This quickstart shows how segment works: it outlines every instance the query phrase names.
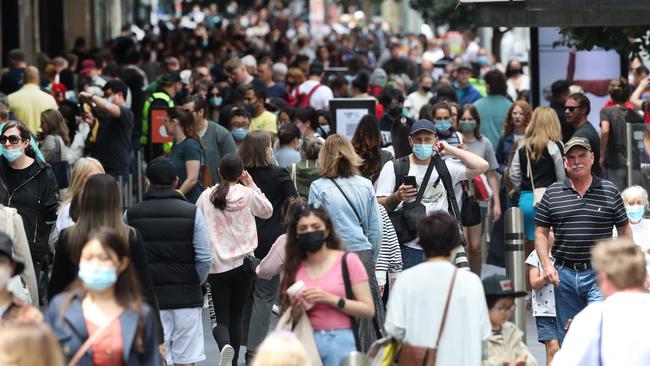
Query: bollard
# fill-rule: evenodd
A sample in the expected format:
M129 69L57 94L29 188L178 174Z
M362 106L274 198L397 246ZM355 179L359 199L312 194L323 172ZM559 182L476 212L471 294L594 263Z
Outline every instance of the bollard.
M126 207L131 207L133 204L133 175L129 173L128 180L127 196L128 206Z
M137 189L137 201L138 203L142 202L143 198L143 187L142 164L142 153L141 149L137 151L136 160L136 167Z
M369 358L366 354L356 351L349 353L345 358L344 357L341 361L339 365L342 366L370 366L371 363Z
M526 291L525 277L524 226L523 212L517 207L513 207L506 210L505 217L505 239L504 248L506 267L506 274L512 281L515 291ZM524 333L523 340L526 341L526 321L527 317L525 305L525 297L515 298L516 309L511 318L518 328Z

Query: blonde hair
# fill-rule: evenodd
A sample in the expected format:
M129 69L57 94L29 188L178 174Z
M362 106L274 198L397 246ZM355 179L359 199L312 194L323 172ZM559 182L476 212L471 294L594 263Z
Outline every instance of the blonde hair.
M261 344L256 353L252 366L308 366L312 365L310 358L302 344L293 333L283 331L270 334Z
M63 366L64 364L61 348L56 338L50 329L45 324L30 322L5 322L0 328L0 364L5 365L28 366L39 366L45 363L50 366Z
M600 273L605 273L614 286L619 290L631 288L644 288L647 273L645 257L640 248L629 238L619 238L612 240L599 242L592 250L592 261L594 269Z
M57 214L60 213L61 208L69 203L71 203L73 199L78 198L81 194L86 180L91 172L92 168L96 168L103 174L105 171L101 163L96 159L89 157L82 157L75 162L73 168L70 182L67 193L59 206Z
M530 122L526 128L525 133L525 140L524 145L532 160L536 160L540 158L549 141L556 142L562 140L561 127L557 114L552 108L546 107L537 107L533 113Z
M641 198L643 202L643 206L648 209L648 194L645 189L638 185L632 185L624 190L621 194L623 200L626 205L630 201L636 198Z
M359 166L363 163L363 159L356 153L354 148L348 139L338 134L335 134L328 137L322 147L319 154L319 164L323 177L330 178L334 178L341 177L345 178L354 176L359 174Z

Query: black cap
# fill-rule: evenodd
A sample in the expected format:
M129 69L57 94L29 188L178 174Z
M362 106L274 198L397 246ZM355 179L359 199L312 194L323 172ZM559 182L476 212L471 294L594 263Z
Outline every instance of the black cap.
M485 295L489 297L522 297L527 295L527 291L515 291L514 286L512 282L509 277L502 275L496 274L486 278L482 281L484 289Z
M166 87L174 85L175 83L182 82L179 72L173 71L163 74L160 80L160 84L164 87Z
M472 65L466 62L461 62L463 63L456 64L454 68L454 70L467 70L471 72L473 71Z
M583 137L572 137L567 143L565 146L564 152L565 156L572 148L577 147L582 147L590 151L592 151L591 145L587 139Z
M309 75L319 75L323 74L324 70L324 66L322 62L318 61L315 61L310 64L308 72Z
M412 135L420 131L425 131L430 132L435 134L436 133L435 126L433 122L425 119L422 119L417 121L411 126L410 135Z
M150 184L160 186L170 186L175 183L177 176L177 172L175 166L172 161L167 158L163 157L158 157L150 161L146 168L146 176L150 183Z
M10 259L15 265L15 269L12 277L16 275L21 273L24 269L24 264L16 259L13 250L13 243L10 237L4 232L0 232L0 253L10 258Z
M128 87L123 81L115 79L111 80L109 80L104 86L101 90L105 91L110 89L111 90L113 94L120 93L120 91L125 99L126 99L128 92Z

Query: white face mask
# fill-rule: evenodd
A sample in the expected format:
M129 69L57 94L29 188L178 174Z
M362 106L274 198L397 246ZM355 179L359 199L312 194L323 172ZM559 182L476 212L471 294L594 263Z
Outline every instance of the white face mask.
M1 265L0 268L0 288L6 288L7 285L9 281L12 276L12 268L9 266L5 265Z

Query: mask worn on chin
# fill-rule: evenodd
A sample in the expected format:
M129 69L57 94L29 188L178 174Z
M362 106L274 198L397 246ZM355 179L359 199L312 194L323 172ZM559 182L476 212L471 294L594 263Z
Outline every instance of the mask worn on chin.
M452 123L450 119L447 119L443 120L436 120L435 123L435 127L438 132L445 132L449 131L452 127Z
M7 149L2 148L2 155L6 158L9 163L12 163L18 160L23 154L23 148Z
M221 106L221 105L223 101L222 97L214 97L210 98L210 104L215 107Z
M402 107L400 106L398 107L393 107L388 110L388 112L389 116L394 118L398 117L402 115Z
M322 230L313 231L301 234L298 237L298 244L306 251L312 253L316 252L321 249L321 248L325 242L326 237L325 236L325 232Z
M232 130L231 133L233 137L236 141L243 141L247 135L248 134L248 130L244 128L236 128Z
M433 147L432 145L424 144L414 144L412 150L416 157L420 160L425 160L431 157L433 153Z
M104 291L116 283L117 279L116 268L100 268L87 265L80 265L78 275L85 285L88 288L95 291Z
M12 276L12 272L11 274L12 269L8 266L5 265L0 267L0 288L6 288L7 285Z
M645 207L642 205L632 205L626 207L626 211L627 215L630 220L631 221L635 223L640 221L643 217L643 215L645 212Z

